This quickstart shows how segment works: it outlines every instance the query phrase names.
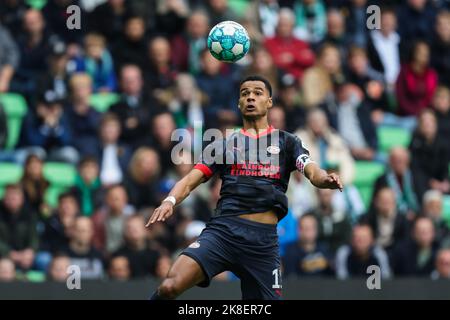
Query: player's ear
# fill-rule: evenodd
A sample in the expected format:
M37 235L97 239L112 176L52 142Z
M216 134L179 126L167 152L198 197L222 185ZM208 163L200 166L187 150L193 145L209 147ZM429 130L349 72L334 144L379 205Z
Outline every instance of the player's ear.
M268 109L272 108L273 104L273 100L272 97L269 97L268 102Z

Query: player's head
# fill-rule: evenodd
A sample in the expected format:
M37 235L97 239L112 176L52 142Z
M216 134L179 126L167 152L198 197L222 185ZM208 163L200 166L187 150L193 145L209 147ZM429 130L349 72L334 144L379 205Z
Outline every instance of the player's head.
M242 80L240 84L239 107L244 118L245 119L253 120L267 116L268 110L273 105L272 98L272 88L270 82L263 77L255 75L253 76L249 76Z

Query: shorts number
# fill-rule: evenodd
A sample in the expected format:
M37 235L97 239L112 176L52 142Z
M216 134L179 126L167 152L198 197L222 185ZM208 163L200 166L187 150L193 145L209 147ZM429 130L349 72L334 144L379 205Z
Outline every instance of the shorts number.
M277 268L273 270L272 275L274 275L274 284L272 286L273 289L281 289L283 285L279 284L280 274L280 270Z

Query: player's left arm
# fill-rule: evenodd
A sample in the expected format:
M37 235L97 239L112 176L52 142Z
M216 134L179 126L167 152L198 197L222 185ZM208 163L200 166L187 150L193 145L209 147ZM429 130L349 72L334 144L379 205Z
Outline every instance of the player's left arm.
M328 173L324 170L319 167L315 162L311 162L305 166L304 170L304 174L311 182L315 187L319 188L338 189L342 192L343 186L339 177L336 173Z

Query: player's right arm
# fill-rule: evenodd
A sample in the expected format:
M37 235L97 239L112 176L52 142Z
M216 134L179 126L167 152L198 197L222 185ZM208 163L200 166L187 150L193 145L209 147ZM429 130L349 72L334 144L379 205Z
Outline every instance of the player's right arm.
M194 167L187 175L177 182L170 192L169 197L171 196L175 198L175 204L179 204L181 202L199 185L203 182L207 180L206 174L200 170ZM163 201L159 207L155 209L148 222L145 227L147 227L154 223L158 221L164 221L168 218L173 214L173 208L175 205L171 201Z

